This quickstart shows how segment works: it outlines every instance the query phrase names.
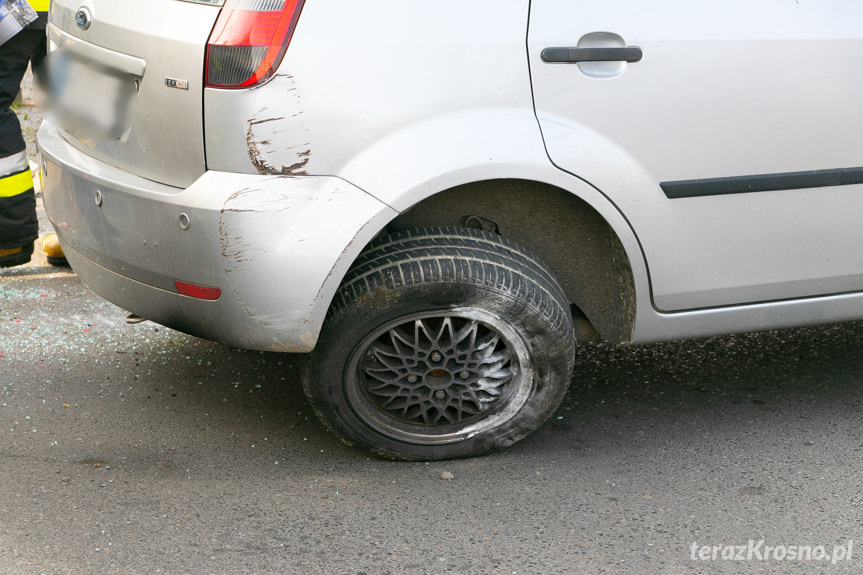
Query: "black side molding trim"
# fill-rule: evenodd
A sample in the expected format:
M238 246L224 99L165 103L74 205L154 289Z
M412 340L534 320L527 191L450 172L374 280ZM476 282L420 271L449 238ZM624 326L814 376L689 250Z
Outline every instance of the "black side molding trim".
M660 185L666 196L672 199L786 190L849 185L863 183L863 167L818 170L784 173L673 181L661 182Z
M588 48L566 47L550 47L542 50L541 57L544 62L555 63L566 63L615 61L636 62L640 61L644 55L640 47L633 46L627 47L600 47Z

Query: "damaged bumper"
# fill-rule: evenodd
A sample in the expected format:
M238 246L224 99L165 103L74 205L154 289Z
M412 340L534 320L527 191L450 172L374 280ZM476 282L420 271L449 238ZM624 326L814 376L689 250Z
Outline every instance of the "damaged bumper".
M38 133L45 207L73 268L88 286L113 303L138 315L186 333L244 348L305 353L313 348L332 297L351 262L371 238L397 213L350 183L335 177L296 177L206 172L188 188L180 189L152 182L93 159L68 143L48 121ZM205 300L180 294L176 281L221 290L217 299Z

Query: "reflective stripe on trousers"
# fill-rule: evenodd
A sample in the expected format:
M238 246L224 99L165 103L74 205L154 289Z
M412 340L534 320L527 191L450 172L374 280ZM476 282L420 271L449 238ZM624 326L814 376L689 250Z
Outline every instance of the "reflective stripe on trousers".
M14 174L8 176L0 177L0 198L6 198L18 195L33 189L33 182L29 167L27 170Z
M29 164L27 159L26 150L6 157L0 158L0 178L23 171L25 169L29 168Z
M14 196L28 191L33 188L33 182L27 158L26 151L23 151L0 159L0 198Z

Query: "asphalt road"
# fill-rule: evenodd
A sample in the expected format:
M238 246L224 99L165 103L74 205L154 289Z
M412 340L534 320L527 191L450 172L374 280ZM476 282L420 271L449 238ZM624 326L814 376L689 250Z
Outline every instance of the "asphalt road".
M297 380L298 356L242 351L187 336L151 323L126 326L124 312L95 296L73 275L36 265L0 274L0 572L6 574L197 573L477 573L481 574L634 573L860 572L863 544L833 566L829 558L834 546L857 540L863 497L860 493L863 323L637 347L585 346L579 351L576 381L556 417L531 437L507 451L479 459L418 465L380 460L342 444L326 432L306 406ZM825 546L827 561L763 559L765 546ZM697 559L703 545L747 545L755 541L751 560Z
M326 432L306 405L296 377L302 357L242 351L190 337L150 323L126 326L123 312L87 290L73 273L47 267L39 250L30 266L0 272L0 573L5 575L72 574L506 574L859 573L863 564L863 538L858 539L861 516L863 323L628 348L589 344L578 351L577 377L559 413L533 436L505 452L478 459L420 465L384 461L343 445ZM29 140L39 120L22 108ZM40 211L43 233L50 229Z

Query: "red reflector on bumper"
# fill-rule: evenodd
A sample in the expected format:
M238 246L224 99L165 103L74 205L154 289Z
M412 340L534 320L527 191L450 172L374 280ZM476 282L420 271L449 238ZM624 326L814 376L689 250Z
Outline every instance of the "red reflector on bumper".
M221 294L221 290L218 288L203 286L175 280L175 286L180 294L198 299L207 300L217 300Z

